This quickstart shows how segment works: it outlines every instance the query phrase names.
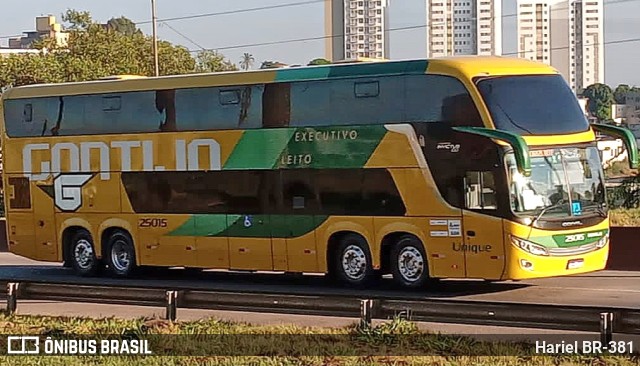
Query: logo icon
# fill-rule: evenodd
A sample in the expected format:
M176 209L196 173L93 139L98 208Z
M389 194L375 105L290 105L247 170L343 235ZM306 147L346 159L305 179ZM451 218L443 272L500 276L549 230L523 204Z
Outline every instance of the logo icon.
M582 221L573 221L571 222L563 222L562 225L564 227L578 226L583 225Z
M40 341L39 337L33 336L9 336L7 339L7 354L18 354L22 355L29 354L39 354L39 345Z
M82 206L82 187L94 176L90 174L74 174L72 175L59 175L54 181L54 190L55 204L60 210L70 212L76 211L78 209Z
M448 150L452 153L458 153L460 150L460 144L454 144L450 142L440 142L439 144L438 142L436 149L439 150Z

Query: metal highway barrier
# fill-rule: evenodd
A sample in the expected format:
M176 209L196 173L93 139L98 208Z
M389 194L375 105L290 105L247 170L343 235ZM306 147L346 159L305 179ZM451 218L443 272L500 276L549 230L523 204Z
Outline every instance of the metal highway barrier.
M640 309L608 308L602 307L553 305L430 299L425 300L367 299L352 297L303 296L282 294L238 293L224 291L171 290L105 286L20 282L10 282L0 289L0 295L6 290L7 305L6 310L9 315L15 313L19 300L44 300L65 302L98 303L160 307L166 307L166 319L177 320L177 308L218 310L311 315L360 318L362 326L370 326L372 319L388 319L398 316L414 321L476 325L516 327L591 332L599 332L603 341L611 340L612 333L629 334L640 334Z

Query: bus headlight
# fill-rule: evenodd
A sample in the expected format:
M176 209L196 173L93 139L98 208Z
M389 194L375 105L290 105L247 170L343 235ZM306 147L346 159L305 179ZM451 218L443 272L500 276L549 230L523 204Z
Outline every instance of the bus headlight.
M549 256L548 249L542 246L523 239L512 236L511 237L512 244L521 249L531 254L541 256Z
M608 244L609 239L609 235L608 233L605 235L599 240L598 241L596 245L598 249L600 249L604 247Z

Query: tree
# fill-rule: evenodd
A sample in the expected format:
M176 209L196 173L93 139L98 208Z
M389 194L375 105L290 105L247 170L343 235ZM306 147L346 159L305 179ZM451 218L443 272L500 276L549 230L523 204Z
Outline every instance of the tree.
M241 69L245 70L245 71L250 69L253 65L255 61L255 58L249 53L244 53L241 59L240 63Z
M94 80L106 76L128 74L151 76L155 74L152 48L153 40L139 31L131 32L131 22L122 17L116 23L118 28L112 28L93 22L90 13L69 9L63 16L69 27L69 39L66 45L58 46L54 40L47 39L37 42L37 47L43 51L37 54L18 54L0 58L0 88L40 83L56 83L60 82ZM232 70L236 69L234 65L217 52L205 52L198 54L197 61L185 47L177 46L165 41L160 41L158 47L160 74L165 75Z
M195 68L197 72L209 72L232 71L236 71L237 67L232 63L224 58L225 57L216 51L208 50L203 50L198 53L196 57Z
M72 9L67 9L65 13L62 14L62 20L67 23L66 28L70 30L84 30L88 29L93 22L92 18L89 12L85 11L79 11Z
M59 61L54 55L41 53L42 54L24 54L18 55L14 54L2 59L0 63L0 87L4 88L14 86L30 85L30 84L65 81L65 77L62 66Z
M280 68L285 66L287 65L276 61L263 61L261 65L260 69L269 69Z
M614 92L614 99L617 104L625 104L626 102L626 94L632 90L627 84L622 84L617 86Z
M605 122L611 120L611 107L614 102L614 94L610 87L605 84L597 83L587 87L584 91L583 95L588 99L587 108L591 114L597 118L601 122Z
M136 26L136 24L131 20L123 16L117 18L111 18L107 23L108 28L113 30L116 32L121 33L128 36L132 36L137 33L141 32Z
M323 58L317 58L309 62L308 66L320 65L324 65L331 64L331 61L328 60Z

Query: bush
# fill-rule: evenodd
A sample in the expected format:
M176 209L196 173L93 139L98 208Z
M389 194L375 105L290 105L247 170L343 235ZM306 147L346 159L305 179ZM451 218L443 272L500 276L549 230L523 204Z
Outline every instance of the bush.
M638 170L631 169L629 168L628 159L624 159L626 160L613 162L605 171L605 176L609 178L617 177L634 176L638 174Z

